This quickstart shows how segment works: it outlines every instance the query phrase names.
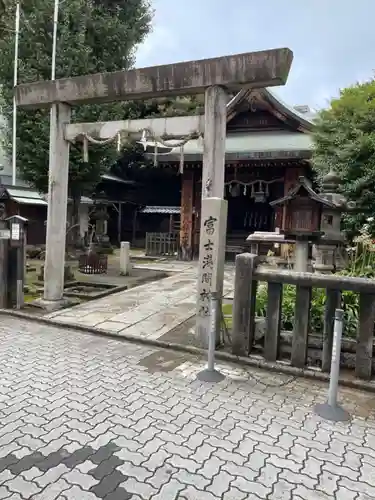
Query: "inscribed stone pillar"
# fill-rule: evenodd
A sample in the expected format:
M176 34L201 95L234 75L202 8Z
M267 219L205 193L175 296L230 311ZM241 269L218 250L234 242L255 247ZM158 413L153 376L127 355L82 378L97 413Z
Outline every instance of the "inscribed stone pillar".
M193 225L193 193L194 189L193 172L185 170L182 177L181 202L181 215L180 238L180 256L181 260L191 260L192 256L192 249L193 237L192 233Z
M225 249L227 214L227 201L219 198L208 198L202 200L202 223L200 236L199 261L197 311L197 336L200 343L203 347L208 347L208 337L211 323L210 312L210 298L212 292L216 292L221 300L223 289ZM220 299L216 320L216 324L217 342L220 337L221 311L221 301Z
M50 301L57 301L63 299L66 231L68 191L69 159L69 142L64 139L64 128L66 124L70 122L71 110L69 106L65 104L52 104L50 122L49 178L46 247L46 254L44 272L44 299Z

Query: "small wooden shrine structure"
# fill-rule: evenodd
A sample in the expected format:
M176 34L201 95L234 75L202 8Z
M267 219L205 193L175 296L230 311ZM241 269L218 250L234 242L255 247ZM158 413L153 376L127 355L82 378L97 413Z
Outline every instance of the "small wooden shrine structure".
M334 203L329 200L324 198L314 191L309 180L301 175L295 187L291 189L287 195L270 203L271 207L282 208L283 218L283 224L282 231L285 238L295 243L295 250L294 269L300 272L307 271L310 253L310 244L319 242L322 238L324 234L322 226L323 215L327 210L334 213L338 208ZM338 213L338 221L340 217ZM333 223L333 216L331 223Z
M334 203L322 197L314 191L309 180L302 176L298 179L297 185L286 194L288 195L269 203L274 208L282 207L283 213L283 220L282 229L284 234L289 238L294 239L300 237L305 237L311 240L322 237L321 225L322 215L324 208L334 210L337 208Z

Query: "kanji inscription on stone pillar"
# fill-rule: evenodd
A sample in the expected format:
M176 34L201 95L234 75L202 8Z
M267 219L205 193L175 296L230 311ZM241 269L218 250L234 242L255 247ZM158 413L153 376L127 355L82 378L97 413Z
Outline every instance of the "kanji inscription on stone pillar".
M218 293L218 297L221 298L223 290L224 267L227 215L227 201L219 198L203 198L202 204L200 244L199 255L199 263L198 282L197 287L198 291L197 308L197 335L202 346L207 347L211 321L210 316L210 297L212 292ZM216 324L217 337L219 337L221 315L220 308L218 308Z

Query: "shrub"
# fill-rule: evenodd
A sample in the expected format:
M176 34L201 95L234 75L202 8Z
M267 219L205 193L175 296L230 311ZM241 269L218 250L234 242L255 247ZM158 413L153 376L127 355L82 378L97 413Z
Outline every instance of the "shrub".
M39 259L43 256L44 252L44 249L41 247L26 246L26 255L28 259Z
M358 319L358 295L352 292L345 291L342 297L342 306L345 312L344 335L355 338ZM310 332L322 335L323 329L326 295L324 289L313 289L312 294L310 316ZM294 322L296 294L296 287L291 285L284 285L283 289L282 312L282 329L288 331L292 331L294 326ZM256 304L256 315L260 317L265 317L267 309L267 287L266 283L259 283Z
M114 252L114 248L111 246L100 246L96 249L96 253L98 254L105 255L112 255Z

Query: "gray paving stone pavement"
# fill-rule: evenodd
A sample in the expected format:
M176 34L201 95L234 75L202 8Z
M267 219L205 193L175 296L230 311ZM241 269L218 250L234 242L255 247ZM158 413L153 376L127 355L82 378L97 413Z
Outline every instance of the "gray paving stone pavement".
M136 267L164 271L172 274L161 280L149 283L95 300L85 302L76 306L47 314L46 317L71 325L79 325L106 331L119 336L128 335L150 339L158 339L193 316L196 310L197 263L172 261L168 261L155 264L141 265ZM234 276L234 264L226 264L224 278L224 292L226 296L231 295L233 290Z
M0 499L74 500L260 500L369 500L375 498L375 427L373 394L345 389L340 390L341 402L352 415L351 423L337 424L324 421L311 412L313 405L324 400L327 387L320 383L224 364L217 366L227 376L224 381L214 386L196 381L196 374L204 367L204 361L192 356L80 333L2 316L0 328Z

